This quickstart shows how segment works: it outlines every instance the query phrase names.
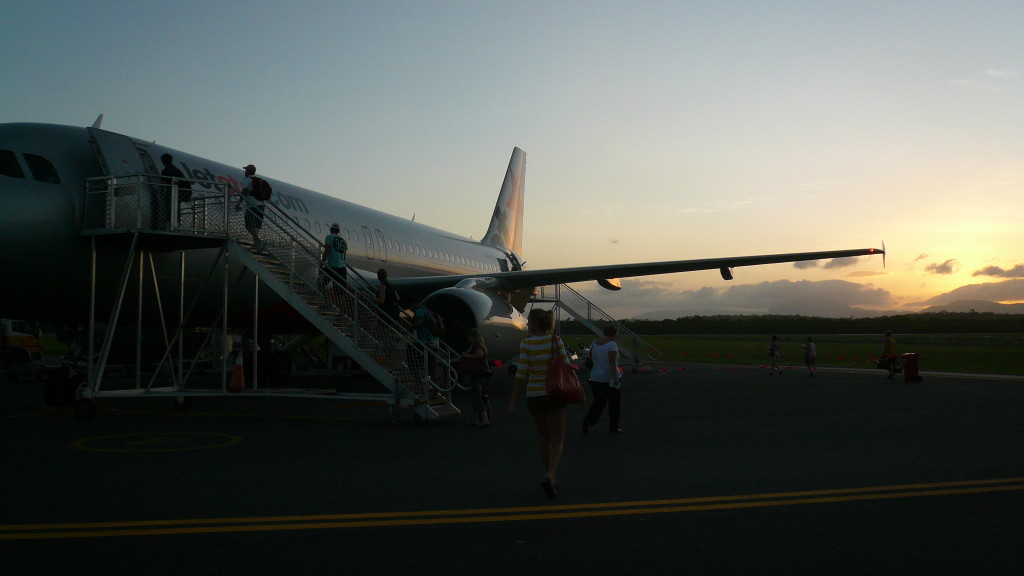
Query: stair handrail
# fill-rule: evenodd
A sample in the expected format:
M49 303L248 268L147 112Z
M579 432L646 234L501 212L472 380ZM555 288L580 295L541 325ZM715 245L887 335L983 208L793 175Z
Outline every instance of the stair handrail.
M233 187L221 182L203 182L139 173L91 178L86 180L86 200L83 212L83 232L153 229L145 217L148 210L163 210L159 204L169 201L172 218L168 218L168 231L194 235L227 236L250 250L258 247L247 241L246 213L260 203L251 197L238 195ZM365 332L355 336L372 337L359 323L358 318L369 316L408 343L418 343L414 333L405 325L392 319L376 302L376 290L361 274L347 274L346 283L336 282L321 258L322 241L273 202L264 202L259 230L260 239L279 262L288 269L292 287L303 287L321 309L334 305L342 315L340 307L323 296L330 287L334 293L346 294L352 298L354 317L346 315L356 329ZM448 392L458 385L458 376L452 364L458 353L440 340L436 348L418 345L414 347L422 354L424 373L431 357L438 362L440 382L425 373L423 379L439 391ZM179 218L178 190L182 180L191 183L192 194L186 212L192 219L192 227L184 226ZM153 191L165 186L169 191L161 200Z
M323 246L323 242L300 224L295 218L275 205L269 202L265 204L276 217L270 220L297 245L302 248L306 255L319 269L318 281L326 289L329 285L334 290L340 290L347 293L358 302L369 302L368 310L375 314L377 320L384 322L405 335L410 342L418 342L414 330L400 322L395 321L376 301L376 288L359 274L347 274L347 280L354 279L361 291L357 292L349 283L338 283L321 259L318 249ZM436 382L428 376L430 383L441 392L448 392L457 386L461 387L453 362L460 354L442 340L438 340L436 350L431 346L418 346L426 357L433 357L440 365L440 369L445 376L442 382ZM265 218L268 211L266 208L264 212Z
M587 308L586 320L591 321L596 315L601 321L613 323L619 331L620 336L619 340L620 345L628 349L639 349L635 353L642 351L649 360L660 360L661 352L632 331L627 328L602 309L567 284L560 284L555 286L556 292L556 300L558 304L583 316L572 301L567 302L563 294L568 293L570 299L585 303ZM543 287L539 295L541 299L545 297Z

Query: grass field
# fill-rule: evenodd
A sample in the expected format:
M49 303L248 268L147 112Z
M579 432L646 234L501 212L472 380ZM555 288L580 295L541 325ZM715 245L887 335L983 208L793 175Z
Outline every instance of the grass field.
M919 363L920 370L989 374L1024 375L1024 333L1018 334L949 334L897 335L897 347L900 353L913 352L920 354ZM642 338L661 352L661 360L672 361L753 365L760 366L766 364L769 335L653 335ZM874 335L813 335L817 348L817 367L873 368L882 348L882 337ZM780 335L783 355L782 365L802 368L804 364L802 345L808 335ZM44 352L54 356L66 353L66 348L54 339L44 338ZM588 345L593 337L566 335L565 340L575 348Z
M991 374L1024 375L1024 334L998 334L914 335L897 335L897 348L900 353L919 353L919 370ZM752 365L762 366L766 363L770 335L655 335L642 338L662 352L661 360L672 361ZM874 335L812 335L817 345L817 367L873 368L882 348L882 337ZM804 368L802 345L808 335L780 335L782 346L782 365ZM589 343L591 339L577 336L566 336L566 340L573 346Z

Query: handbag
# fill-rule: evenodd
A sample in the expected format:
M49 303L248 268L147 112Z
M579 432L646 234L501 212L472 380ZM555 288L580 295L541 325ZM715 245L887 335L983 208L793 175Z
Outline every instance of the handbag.
M578 404L582 405L585 401L585 393L572 366L563 360L558 347L559 338L555 335L551 336L552 341L551 358L547 367L546 376L546 391L548 395L561 399L568 403Z

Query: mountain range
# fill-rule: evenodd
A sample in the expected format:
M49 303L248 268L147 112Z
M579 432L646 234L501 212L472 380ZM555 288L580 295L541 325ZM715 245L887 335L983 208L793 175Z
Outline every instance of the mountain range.
M691 316L730 315L795 315L826 318L862 318L901 315L907 312L894 310L872 310L845 305L840 302L826 299L804 299L779 303L762 312L755 312L748 310L700 310L692 308L682 309L657 309L637 315L632 319L643 320L657 320L681 318ZM1024 314L1024 303L1006 304L982 300L961 300L946 304L936 305L922 309L918 313L935 313L939 312L962 313L976 312L981 313L1014 314Z

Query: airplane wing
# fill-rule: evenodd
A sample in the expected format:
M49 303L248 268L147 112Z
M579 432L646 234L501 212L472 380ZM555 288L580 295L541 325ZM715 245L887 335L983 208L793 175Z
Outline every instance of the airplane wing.
M731 268L746 266L871 255L884 254L884 249L866 248L843 250L718 258L625 264L483 273L477 274L393 279L392 284L398 289L421 293L430 292L455 285L466 279L482 279L483 287L503 290L516 290L565 283L588 281L604 281L613 279L716 269L722 270L723 277L731 280Z

